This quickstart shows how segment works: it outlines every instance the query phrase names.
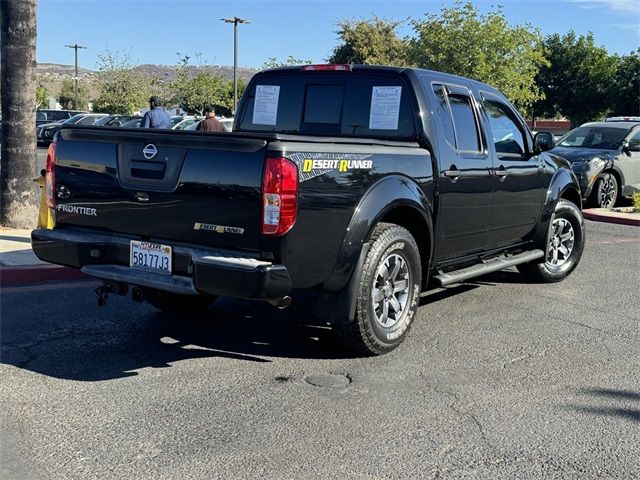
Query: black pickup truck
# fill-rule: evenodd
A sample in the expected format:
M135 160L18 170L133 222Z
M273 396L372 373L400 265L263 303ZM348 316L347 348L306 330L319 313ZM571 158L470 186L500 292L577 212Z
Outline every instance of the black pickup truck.
M415 316L421 292L429 285L444 286L512 266L531 279L548 282L560 281L576 267L583 251L585 236L579 185L567 162L545 151L553 147L553 136L542 132L533 137L520 115L498 91L474 80L418 69L341 65L314 65L262 71L251 80L240 102L232 133L64 127L50 148L46 174L48 202L56 214L56 227L32 231L33 249L42 260L74 267L104 281L98 303L109 293L128 293L161 309L178 310L205 308L220 295L264 300L282 308L289 305L293 288L316 292L309 306L350 346L365 354L383 354L401 344Z

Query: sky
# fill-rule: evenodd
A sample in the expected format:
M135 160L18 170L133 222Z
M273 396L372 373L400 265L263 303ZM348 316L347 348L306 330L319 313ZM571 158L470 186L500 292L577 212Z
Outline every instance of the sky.
M426 14L438 14L443 6L454 5L451 0L344 0L340 1L300 0L38 0L37 15L37 62L42 63L74 64L73 51L63 46L78 43L88 48L79 52L79 67L95 69L98 55L107 49L113 52L128 51L134 64L154 64L175 65L179 59L177 53L190 56L193 64L233 65L233 26L222 22L221 18L237 16L248 20L252 23L238 26L238 66L260 68L271 56L284 60L289 56L322 64L338 43L336 22L345 19L367 19L375 15L388 20L421 19ZM511 25L531 24L545 35L555 33L566 34L570 29L582 35L592 31L597 45L603 46L612 54L627 54L640 47L640 0L498 0L472 2L480 12L488 12L494 4L502 5L505 16ZM412 29L408 25L400 30L401 35L412 35Z

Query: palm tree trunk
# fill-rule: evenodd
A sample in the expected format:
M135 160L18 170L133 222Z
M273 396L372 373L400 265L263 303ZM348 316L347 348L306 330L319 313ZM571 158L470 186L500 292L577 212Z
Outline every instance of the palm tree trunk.
M36 0L0 0L1 80L0 84L2 117L0 134L2 144L0 148L0 224L9 227L24 228L33 227L37 220L39 192L32 179L36 176L37 162L37 154L35 134L36 42Z

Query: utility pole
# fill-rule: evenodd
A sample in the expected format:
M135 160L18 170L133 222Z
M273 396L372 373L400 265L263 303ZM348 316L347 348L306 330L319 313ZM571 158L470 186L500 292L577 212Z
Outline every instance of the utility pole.
M233 23L234 27L234 58L233 81L234 85L233 96L233 115L235 116L236 111L237 107L237 45L237 24L247 24L251 22L247 20L237 17L227 18L220 19L226 23Z
M78 49L86 49L87 47L80 45L76 44L70 45L64 45L68 48L73 48L75 51L75 74L74 81L75 79L74 86L74 109L78 110L78 105L79 101L78 96Z

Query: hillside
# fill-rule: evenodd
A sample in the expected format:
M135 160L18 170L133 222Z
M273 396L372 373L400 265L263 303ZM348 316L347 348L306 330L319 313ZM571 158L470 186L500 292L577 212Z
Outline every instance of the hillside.
M37 66L37 74L44 75L48 78L48 89L55 95L59 94L63 79L74 78L74 66L48 63L39 63ZM162 65L144 64L134 67L134 70L139 71L150 77L157 77L166 82L170 82L175 79L177 72L178 65ZM203 70L215 75L219 75L229 80L233 79L233 66L205 65L207 66L190 66L190 74L195 75L196 72ZM238 69L238 77L247 81L259 70L240 67ZM87 69L79 68L79 75L80 79L90 81L97 72ZM94 88L90 87L92 96L96 94Z

